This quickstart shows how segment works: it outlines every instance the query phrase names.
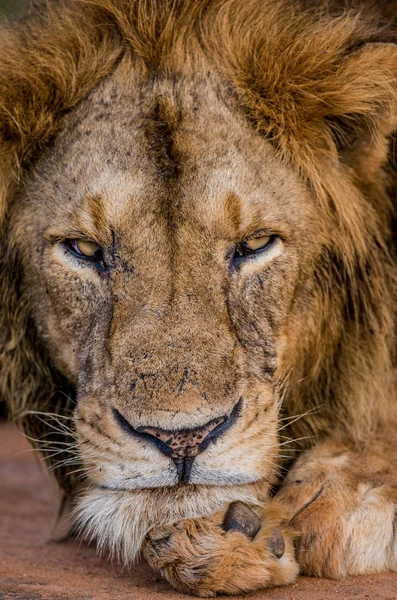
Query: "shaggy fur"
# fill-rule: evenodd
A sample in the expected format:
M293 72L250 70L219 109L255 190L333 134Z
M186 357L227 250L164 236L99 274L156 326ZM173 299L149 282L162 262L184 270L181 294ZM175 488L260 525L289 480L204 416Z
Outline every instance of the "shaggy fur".
M288 1L234 0L56 0L36 4L27 19L3 28L0 58L0 225L2 230L0 264L0 392L12 417L23 424L27 432L42 449L67 494L76 492L75 464L61 444L75 452L75 424L70 425L79 379L54 338L33 311L35 280L23 239L30 220L39 210L37 177L51 162L52 144L59 155L89 113L100 115L98 107L114 77L115 88L145 91L148 80L166 97L143 127L145 138L166 140L169 127L177 127L179 117L172 107L174 98L206 94L206 80L217 91L208 95L210 105L225 102L232 117L218 113L255 144L269 144L269 164L280 164L280 183L292 173L302 198L307 193L318 251L312 253L312 263L300 264L292 296L284 299L279 282L280 311L269 314L286 332L285 350L278 364L265 364L274 395L268 416L269 446L276 443L276 422L281 390L283 399L281 418L289 417L288 436L302 439L300 449L307 450L301 478L299 461L279 495L302 533L300 564L306 573L338 576L397 567L397 543L393 529L397 482L394 449L397 414L394 378L396 339L396 269L393 135L397 127L397 50L389 13L388 25L366 11L341 11L332 3L314 11ZM233 500L244 500L254 505L267 499L268 483L260 493L249 478L242 485L191 504L189 510L182 510L182 499L166 516L157 514L154 495L144 508L153 513L132 542L124 532L128 518L116 522L111 515L128 511L124 494L87 490L80 506L82 521L101 542L132 560L152 524L171 526L168 542L158 546L159 535L146 542L146 556L178 588L202 595L245 590L292 581L297 572L289 536L282 568L260 543L243 551L241 560L261 576L224 565L224 557L238 542L229 534L230 543L217 550L220 538L219 517L208 516ZM344 529L361 528L339 518L347 542L335 541L339 531L324 527L321 512L302 524L300 510L322 494L325 514L336 520L335 490L352 490L341 504L346 512L363 503L380 505L378 522L387 550L379 542L372 554L359 546L367 534L365 529L352 550L366 558L360 563L345 552L352 538ZM226 337L219 344L219 385L208 376L207 386L220 400L208 420L231 412L232 405L223 398L235 372L224 357L233 355ZM169 186L178 176L173 143L158 148L154 141L151 149ZM88 431L89 413L95 412L94 399L80 408L79 454ZM328 505L323 483L340 456L341 489L333 476ZM205 544L190 520L174 525L179 518L208 517ZM273 484L277 466L269 457L260 459L264 476ZM193 339L212 322L212 314L192 332ZM305 547L321 528L329 537ZM331 541L336 549L332 560L321 552ZM311 480L297 492L292 483L306 478ZM120 91L120 115L129 115ZM84 463L89 476L92 455L87 453ZM376 467L372 468L370 448L376 448ZM128 268L123 266L117 274L128 279ZM376 480L384 489L371 495ZM325 447L313 446L317 438L324 440ZM178 427L203 425L193 420ZM58 294L47 282L46 294ZM113 438L114 430L105 428L105 435ZM266 526L257 539L267 539ZM200 580L193 571L199 563ZM230 568L237 579L230 582ZM198 357L206 353L197 346Z

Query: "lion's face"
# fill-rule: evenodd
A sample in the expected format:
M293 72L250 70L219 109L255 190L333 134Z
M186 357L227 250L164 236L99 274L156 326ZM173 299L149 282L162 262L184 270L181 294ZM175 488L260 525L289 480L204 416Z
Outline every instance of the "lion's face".
M195 492L254 483L260 480L272 480L277 447L277 419L280 385L305 320L301 317L314 257L320 244L321 231L310 195L292 171L281 163L272 146L253 131L225 93L210 77L184 82L133 80L122 66L65 120L64 128L48 154L40 160L27 188L26 198L13 225L23 257L25 273L35 299L34 316L40 335L47 345L58 369L75 385L77 394L76 424L79 448L94 487L119 491L160 488L179 489L179 482L193 484Z

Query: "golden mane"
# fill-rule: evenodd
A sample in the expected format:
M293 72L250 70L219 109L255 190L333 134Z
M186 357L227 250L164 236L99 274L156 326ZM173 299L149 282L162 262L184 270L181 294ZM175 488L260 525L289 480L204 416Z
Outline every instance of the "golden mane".
M308 324L308 344L294 360L285 409L292 413L325 407L299 423L300 432L326 432L331 419L340 419L358 442L375 427L373 407L383 404L386 412L391 399L376 394L395 360L395 293L396 267L391 257L393 207L386 189L390 182L383 168L388 154L388 138L396 127L397 98L396 53L388 42L393 40L392 33L374 18L353 10L331 17L326 9L313 12L294 9L288 0L234 0L52 0L38 4L24 20L3 27L0 56L0 221L2 229L2 247L0 257L1 397L7 401L12 415L18 419L29 410L45 410L54 405L57 412L69 410L68 387L51 368L51 362L36 339L30 315L28 292L23 288L18 259L7 235L7 215L26 176L39 155L57 133L64 116L116 67L123 55L130 52L137 67L160 77L188 74L196 68L212 68L231 89L249 122L275 145L282 160L291 163L314 192L325 222L334 227L333 240L325 242L312 293L317 295L317 313ZM35 436L40 425L25 417L25 426ZM358 154L355 150L358 138L365 141ZM353 409L349 400L353 389L357 401ZM346 195L346 180L355 191ZM62 395L55 401L53 392L60 390Z

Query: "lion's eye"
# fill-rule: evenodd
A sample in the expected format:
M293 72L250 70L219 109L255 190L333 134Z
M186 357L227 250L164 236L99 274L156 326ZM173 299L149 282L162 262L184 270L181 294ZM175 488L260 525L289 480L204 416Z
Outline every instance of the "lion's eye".
M254 251L260 250L266 247L268 244L271 238L271 236L261 236L259 237L255 237L251 239L246 241L245 243L249 250Z
M66 239L65 244L69 251L75 255L81 258L89 260L93 262L101 262L103 259L103 255L101 247L93 241L81 239Z
M236 250L235 257L242 257L261 252L270 246L277 236L273 235L261 235L263 236L254 237L247 240L238 244Z

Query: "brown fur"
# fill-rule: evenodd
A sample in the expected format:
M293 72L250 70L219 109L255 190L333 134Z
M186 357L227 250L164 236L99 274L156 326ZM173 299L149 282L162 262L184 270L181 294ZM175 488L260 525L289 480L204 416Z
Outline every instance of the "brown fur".
M41 447L66 492L76 492L75 460L84 462L84 474L96 488L81 499L82 519L101 543L121 552L128 561L137 550L105 520L117 512L134 531L139 547L151 523L168 528L171 541L156 549L156 529L145 542L146 557L179 588L206 596L221 590L229 593L291 581L296 573L290 532L283 521L288 551L279 563L262 543L272 528L268 526L230 562L224 558L243 540L242 534L220 532L221 507L238 498L255 504L265 501L277 475L279 399L290 433L308 452L294 465L280 497L287 508L264 507L272 521L294 519L306 545L316 537L310 521L301 522L301 506L317 506L319 492L324 506L317 522L339 519L336 512L361 506L369 464L374 459L380 483L388 489L376 501L384 520L379 530L387 536L395 504L396 466L388 470L367 452L373 446L385 462L394 460L396 311L396 271L393 226L395 216L392 136L396 128L397 92L397 51L392 30L366 11L337 13L330 4L313 12L288 3L253 0L176 0L170 4L157 0L70 0L40 3L28 19L3 29L0 68L0 219L2 234L0 294L1 366L0 391L12 414ZM111 413L114 407L136 428L159 427L165 432L197 428L231 413L240 395L246 403L236 422L237 445L228 434L198 457L197 490L173 491L174 474L162 456L169 478L162 487L155 450L122 435ZM328 564L319 556L335 532L299 554L306 573L338 575L395 567L397 551L358 566L343 543ZM264 226L264 217L283 241L272 261L259 267L254 262L226 274L222 261L234 243ZM83 234L109 250L107 283L90 269L66 265L58 241ZM127 494L116 486L131 458L145 462L132 477L148 476ZM335 478L348 490L346 505L335 502ZM336 452L347 456L336 476L332 467ZM308 481L294 489L302 460ZM133 514L139 504L144 525L140 530ZM79 402L74 423L68 426L76 395ZM323 489L328 472L333 482L328 495ZM348 529L341 512L339 526ZM111 479L115 492L105 491Z

